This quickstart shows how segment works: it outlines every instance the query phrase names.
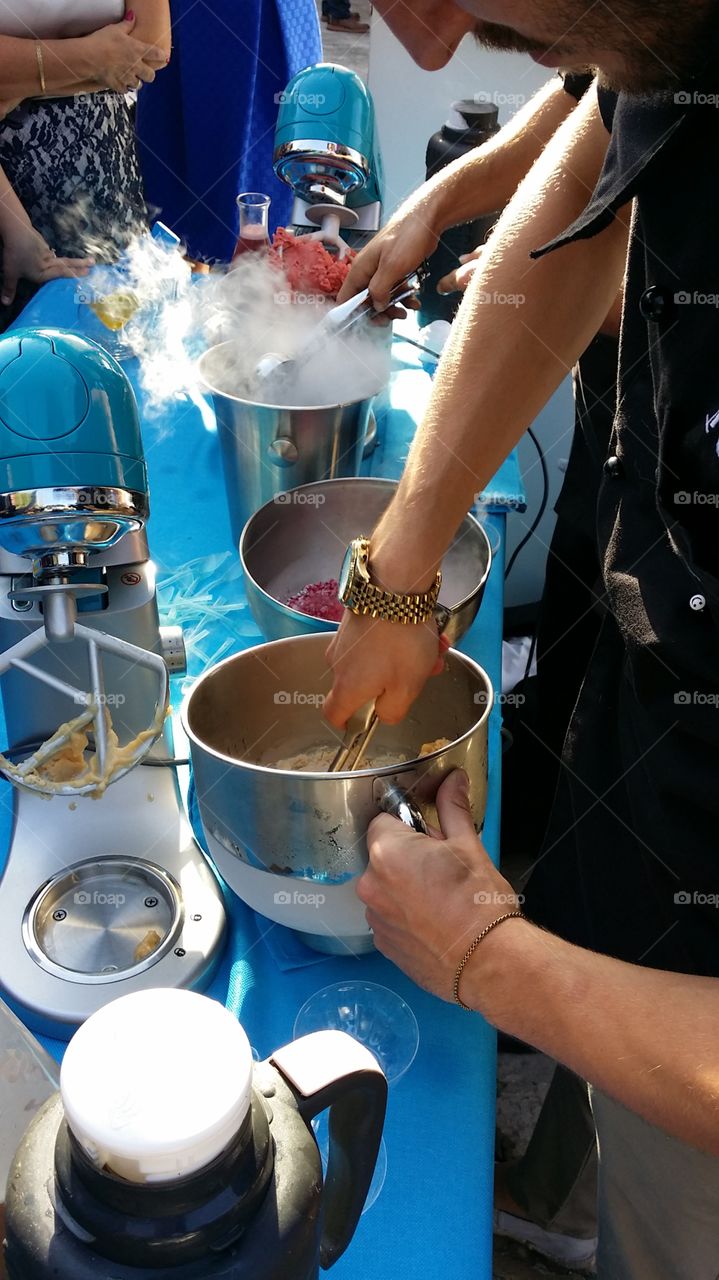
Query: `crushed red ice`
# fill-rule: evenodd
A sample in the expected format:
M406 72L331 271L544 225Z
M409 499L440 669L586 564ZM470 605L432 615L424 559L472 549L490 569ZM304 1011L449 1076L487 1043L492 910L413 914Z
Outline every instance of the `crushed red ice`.
M289 597L287 601L288 606L303 613L324 620L334 622L341 622L343 614L343 607L338 597L338 582L334 579L308 584L297 593Z
M327 250L320 240L301 235L297 236L283 228L277 228L272 243L272 258L283 270L291 289L297 293L319 293L331 298L337 295L349 271L356 253L349 248L342 260Z

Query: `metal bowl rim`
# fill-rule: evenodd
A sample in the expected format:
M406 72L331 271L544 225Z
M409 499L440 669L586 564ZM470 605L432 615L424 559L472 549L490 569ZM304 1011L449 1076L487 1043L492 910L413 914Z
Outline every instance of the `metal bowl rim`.
M485 685L487 700L479 717L471 727L444 747L420 757L377 768L348 771L313 771L282 769L241 760L224 754L200 740L189 723L190 703L201 685L224 666L273 646L312 642L322 639L322 633L287 637L254 646L236 653L209 667L197 679L185 697L180 709L181 724L190 742L216 760L251 773L311 781L324 780L346 781L355 778L371 778L413 771L417 765L440 757L450 749L468 740L488 719L494 705L495 695L491 680L482 667L467 655L453 648L446 651L445 658L450 655L481 678Z
M302 413L324 411L331 409L343 409L356 405L371 403L387 386L387 379L383 380L376 389L361 397L345 401L320 404L299 406L283 404L274 404L267 402L258 402L237 396L214 385L206 375L203 368L204 361L209 355L223 347L233 345L235 339L231 339L207 349L197 361L197 370L203 386L212 394L252 409L265 409L276 412Z
M323 623L328 632L335 632L341 624L325 619L315 618L278 600L262 587L248 568L245 558L245 544L252 525L256 518L269 507L289 505L277 503L276 498L271 498L247 519L240 536L238 548L242 571L251 582L254 589L276 608L280 610L294 622L300 623L310 618L315 622ZM493 562L492 544L482 522L471 512L467 512L465 519L475 524L486 544L487 558L485 569L473 590L452 606L445 606L452 618L476 598L486 585ZM390 486L397 490L399 482L385 477L360 477L338 477L308 483L283 491L289 494L339 484L369 483L376 486Z

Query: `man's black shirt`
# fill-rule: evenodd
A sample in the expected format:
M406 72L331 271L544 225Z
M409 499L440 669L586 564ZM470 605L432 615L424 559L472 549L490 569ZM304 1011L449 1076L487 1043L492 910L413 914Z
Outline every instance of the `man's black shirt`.
M687 972L719 974L719 75L713 91L707 81L684 92L641 98L600 92L602 115L613 130L606 162L590 205L570 229L537 253L559 251L568 242L597 235L634 199L618 376L618 406L597 509L597 534L608 608L567 737L562 772L543 855L530 884L527 909L538 920L577 943L632 961Z

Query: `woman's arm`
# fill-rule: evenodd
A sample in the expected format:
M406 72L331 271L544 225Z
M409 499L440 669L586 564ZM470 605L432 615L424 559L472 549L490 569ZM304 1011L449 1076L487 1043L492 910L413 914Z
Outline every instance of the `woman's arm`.
M129 0L135 15L136 21L133 36L141 42L152 46L164 54L165 64L169 61L172 46L171 33L171 21L169 0Z
M84 37L37 41L30 38L0 36L0 96L4 99L21 99L43 95L49 95L84 91L86 86L107 87L120 91L136 87L139 82L152 82L157 69L167 63L168 51L164 43L156 47L152 42L134 36L138 18L131 11L121 22L111 24ZM159 0L139 0L148 9L165 7ZM37 51L41 51L41 67Z
M26 279L38 284L61 277L85 275L93 263L92 259L73 259L56 257L43 238L34 228L24 207L14 191L4 171L0 167L0 240L2 244L2 290L0 301L5 307L13 302L19 279Z

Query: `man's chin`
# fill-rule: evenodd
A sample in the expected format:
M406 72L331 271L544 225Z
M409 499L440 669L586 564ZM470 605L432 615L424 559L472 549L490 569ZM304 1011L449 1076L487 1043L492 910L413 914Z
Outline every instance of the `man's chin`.
M600 65L596 71L598 85L602 88L617 93L625 93L639 97L643 97L675 91L678 83L676 75L658 74L656 67L647 65L643 68L618 64L614 68Z

